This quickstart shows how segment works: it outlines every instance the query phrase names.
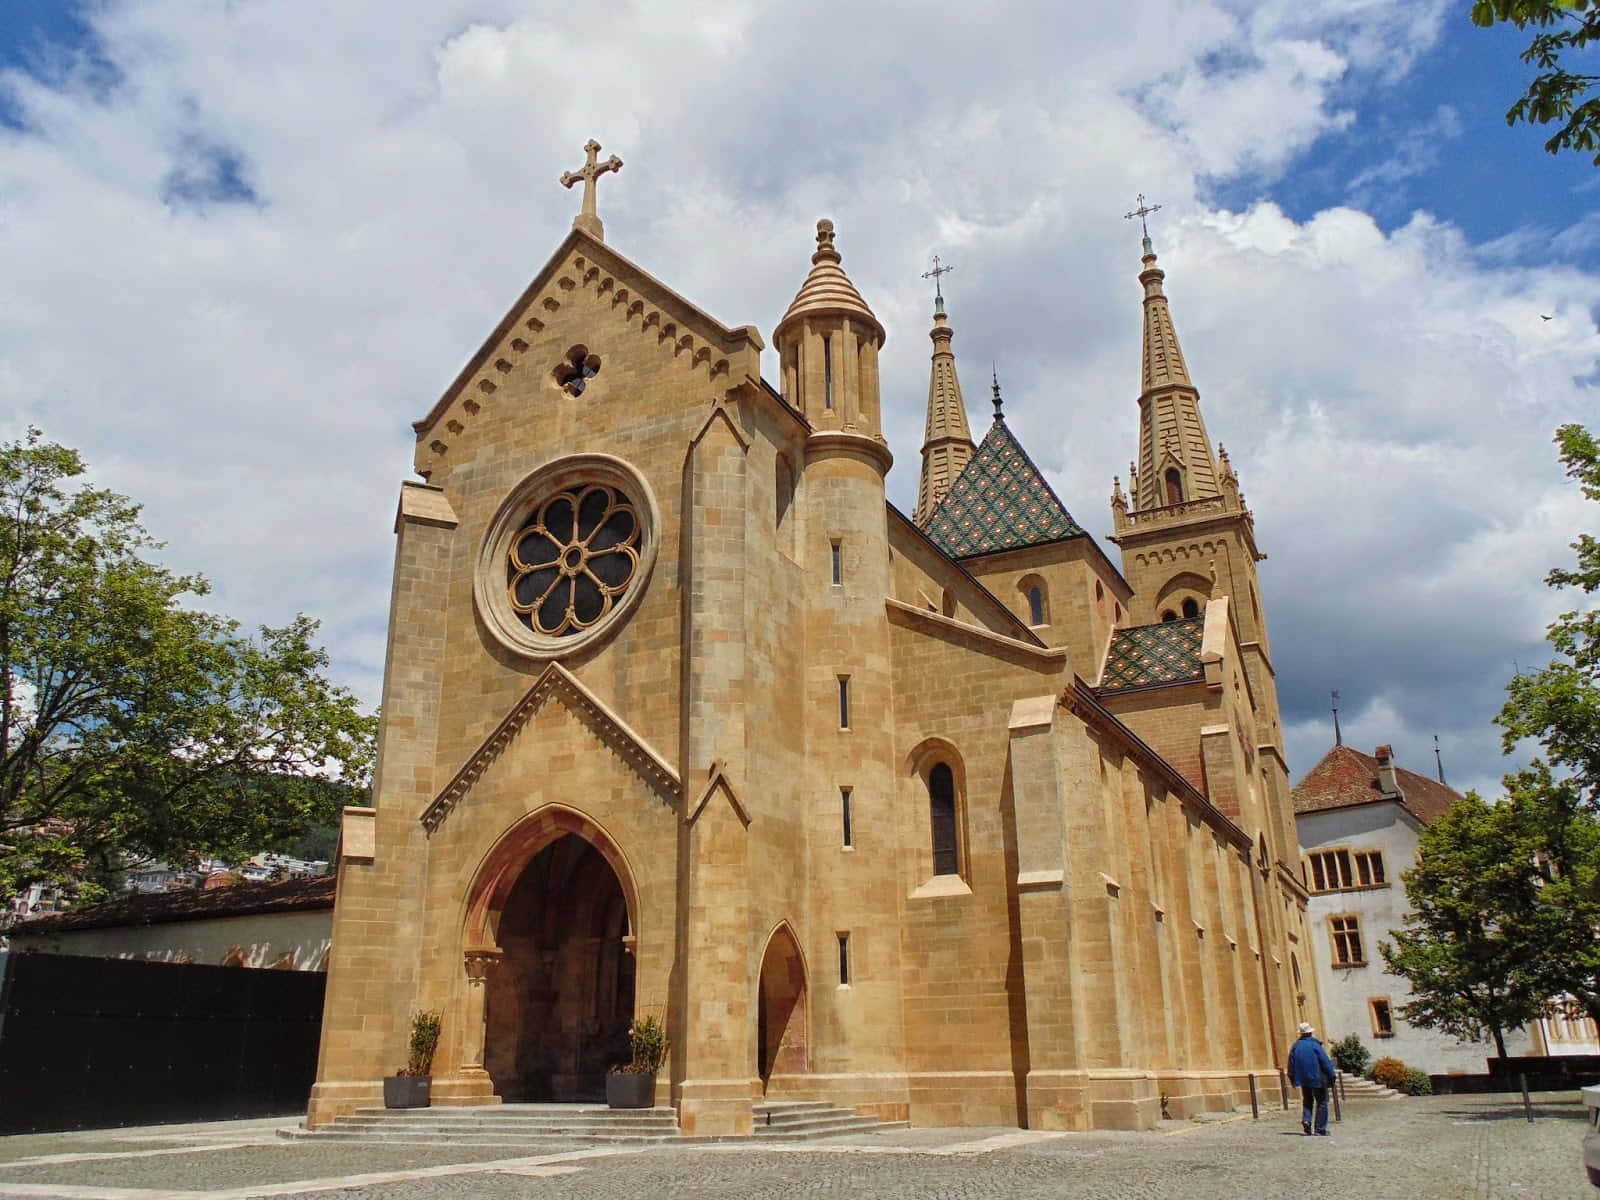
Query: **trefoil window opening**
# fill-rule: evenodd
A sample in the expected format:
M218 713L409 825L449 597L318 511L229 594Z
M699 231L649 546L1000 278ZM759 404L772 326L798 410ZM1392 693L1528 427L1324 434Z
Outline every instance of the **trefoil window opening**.
M848 676L842 676L838 678L839 692L839 729L850 729L850 696L849 689L850 681Z

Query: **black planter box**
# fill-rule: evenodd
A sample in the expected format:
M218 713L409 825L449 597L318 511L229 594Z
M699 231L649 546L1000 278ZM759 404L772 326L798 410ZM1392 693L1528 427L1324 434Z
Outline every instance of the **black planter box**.
M654 1074L620 1073L609 1073L606 1077L606 1098L608 1106L613 1109L628 1109L649 1108L654 1106L656 1080Z
M384 1106L391 1109L402 1108L430 1107L431 1103L431 1078L427 1076L392 1076L384 1078Z

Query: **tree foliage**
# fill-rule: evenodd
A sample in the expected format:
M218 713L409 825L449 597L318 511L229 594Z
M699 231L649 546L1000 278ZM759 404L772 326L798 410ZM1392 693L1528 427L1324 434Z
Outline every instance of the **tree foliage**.
M326 679L327 655L313 643L317 624L301 615L287 625L246 635L235 622L188 606L209 589L200 576L176 574L145 557L159 548L140 523L138 505L114 492L76 484L85 467L75 450L47 442L32 428L24 438L0 447L0 901L30 882L69 883L91 898L131 859L189 860L200 854L238 857L332 819L326 775L366 785L377 722L360 712L352 694Z
M1551 569L1544 582L1555 589L1578 589L1580 606L1559 615L1546 632L1556 658L1539 670L1518 675L1507 686L1508 698L1496 720L1503 730L1503 748L1509 755L1527 738L1538 742L1545 756L1505 780L1510 802L1522 829L1524 849L1537 856L1541 877L1534 914L1550 939L1539 948L1533 964L1545 982L1548 995L1571 994L1600 1021L1600 762L1600 608L1591 599L1600 588L1600 539L1581 531L1571 546L1576 556L1573 566ZM1564 468L1588 499L1600 503L1600 444L1582 425L1561 426L1555 438Z
M1565 149L1586 153L1595 152L1595 164L1600 166L1600 98L1587 95L1600 76L1570 69L1572 62L1591 42L1600 41L1600 0L1474 0L1470 14L1475 24L1486 27L1507 21L1520 30L1534 28L1534 37L1520 58L1539 70L1525 94L1506 112L1507 123L1561 124L1559 130L1545 142L1545 149L1553 154Z
M1530 833L1511 805L1490 805L1471 792L1421 832L1417 864L1402 875L1411 909L1391 943L1379 943L1388 970L1409 980L1415 997L1399 1009L1407 1022L1473 1041L1492 1035L1498 1056L1505 1057L1504 1034L1538 1016L1548 995L1546 976L1537 965L1558 924L1549 910L1535 906L1540 885Z
M1600 810L1600 606L1587 599L1586 606L1562 613L1549 628L1546 636L1559 657L1542 669L1515 677L1507 687L1508 698L1496 720L1503 730L1503 748L1510 754L1523 738L1535 738L1559 773L1569 775L1583 803ZM1576 481L1588 500L1600 502L1600 445L1586 429L1576 424L1561 427L1555 436L1567 474ZM1578 588L1586 599L1600 591L1600 539L1582 532L1571 545L1577 556L1574 567L1550 570L1545 581L1552 589Z

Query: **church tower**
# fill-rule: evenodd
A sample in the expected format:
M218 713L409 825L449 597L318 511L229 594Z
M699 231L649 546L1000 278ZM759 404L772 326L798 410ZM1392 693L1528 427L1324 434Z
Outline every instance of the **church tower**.
M1228 615L1239 644L1258 718L1259 745L1251 756L1263 795L1262 816L1279 853L1293 853L1293 823L1288 811L1287 775L1274 673L1261 602L1256 564L1267 556L1257 549L1253 519L1223 446L1213 450L1200 409L1199 394L1186 365L1163 286L1164 279L1146 229L1139 280L1144 292L1138 462L1130 465L1128 494L1115 479L1111 504L1115 531L1111 538L1121 549L1124 575L1134 590L1130 614L1137 625L1199 617L1213 597L1229 598Z
M936 258L933 274L936 279L934 324L929 334L933 348L917 506L913 518L918 526L925 526L939 503L970 460L975 450L971 435L952 348L953 331L948 323L941 289L936 278L951 268L939 266Z

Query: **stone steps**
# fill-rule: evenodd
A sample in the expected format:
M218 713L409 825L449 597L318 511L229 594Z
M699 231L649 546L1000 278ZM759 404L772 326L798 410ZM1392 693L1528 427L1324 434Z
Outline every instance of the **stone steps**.
M754 1124L751 1137L760 1140L793 1140L904 1126L905 1122L887 1123L823 1101L766 1101L753 1105Z
M1391 1099L1400 1097L1401 1093L1372 1081L1339 1071L1342 1098L1378 1099Z
M419 1145L458 1145L553 1148L574 1143L630 1145L681 1144L743 1140L729 1136L684 1137L678 1130L676 1112L669 1107L615 1111L604 1106L549 1104L508 1104L487 1106L404 1109L362 1109L313 1130L300 1126L279 1128L279 1136L290 1139L357 1141L375 1143L402 1142ZM765 1141L794 1141L905 1126L903 1121L888 1123L819 1101L769 1101L753 1105L753 1138Z

